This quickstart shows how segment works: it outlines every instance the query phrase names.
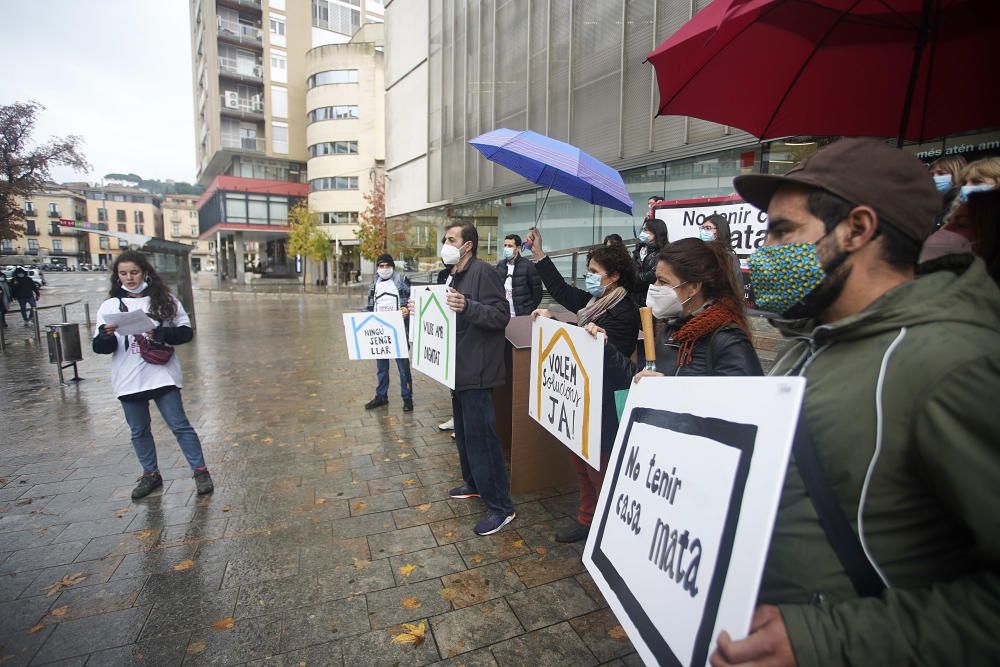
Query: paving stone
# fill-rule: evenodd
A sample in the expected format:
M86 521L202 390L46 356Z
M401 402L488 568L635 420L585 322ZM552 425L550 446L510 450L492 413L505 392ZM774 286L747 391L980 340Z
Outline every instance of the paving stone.
M497 667L497 664L489 648L484 648L474 651L457 655L456 657L433 663L433 667Z
M522 667L526 665L572 665L576 667L587 667L598 662L568 623L561 623L508 640L492 647L493 654L500 667Z
M283 619L278 615L270 615L236 621L229 630L219 630L208 628L191 633L188 637L188 643L185 649L184 665L200 666L205 665L233 665L253 660L259 660L278 653Z
M138 607L129 609L93 616L58 624L33 660L39 664L95 652L104 649L132 644L137 638L144 622L150 611L149 607Z
M0 564L0 573L34 570L66 564L74 561L87 545L87 541L76 541L54 545L42 546L16 551Z
M142 641L130 645L96 652L90 655L86 663L90 667L173 667L181 664L186 654L189 632L178 635Z
M528 555L531 551L515 530L506 530L496 534L484 537L477 536L470 540L459 542L455 544L469 568Z
M624 629L610 609L603 609L598 611L572 619L569 623L595 656L602 661L607 661L635 652Z
M435 522L429 525L436 540L440 545L449 544L480 537L473 532L474 523L464 517Z
M520 591L525 589L512 566L506 563L493 564L442 577L442 582L448 592L447 596L455 608L459 609Z
M49 568L33 572L35 576L34 580L28 588L22 593L22 597L38 595L45 595L53 584L67 576L78 575L84 575L83 579L73 586L77 588L91 586L107 582L116 570L123 560L123 556L111 556L91 561L79 562Z
M550 548L536 547L535 552L512 560L512 564L524 584L529 588L577 574L585 570L577 552L569 547L561 546Z
M369 615L371 619L372 627L378 629L444 613L451 610L453 606L441 595L442 589L441 581L435 579L366 594Z
M408 506L405 498L401 492L390 492L377 495L372 495L353 499L350 503L351 516L359 516L367 514L390 511Z
M588 594L601 608L608 606L607 602L591 576L588 572L583 572L575 576L575 578Z
M68 525L53 542L61 542L74 541L124 533L129 526L117 518L80 522Z
M53 543L65 529L67 525L57 525L39 529L5 532L0 539L0 545L4 551L14 551L44 546Z
M171 571L174 566L183 561L197 559L197 545L184 545L170 548L158 548L145 552L130 554L120 557L121 563L112 575L112 580L139 577Z
M281 557L262 557L240 558L229 561L222 587L227 588L263 581L283 578L298 573L299 569L299 558L297 553Z
M134 605L144 583L143 577L134 579L117 581L80 588L73 587L65 589L55 597L49 617L54 622L62 622L99 614L126 609ZM56 616L57 611L61 614Z
M331 569L319 572L317 576L317 580L323 599L336 599L391 588L396 584L389 561L385 559L377 560L359 560L354 564L336 566Z
M235 617L240 618L264 615L301 606L316 604L326 599L314 575L297 575L275 580L244 585L239 588Z
M334 537L345 538L373 535L395 530L395 526L390 512L380 513L342 519L333 521L331 527L331 532Z
M393 518L397 528L403 529L418 525L429 524L454 517L454 514L447 502L429 502L403 509L399 509L393 512Z
M86 547L77 557L76 561L84 561L98 559L113 555L119 555L149 551L157 545L159 538L159 529L151 529L143 531L99 537L90 540Z
M574 579L570 578L546 584L507 596L507 600L523 626L528 630L534 630L585 614L596 609L597 605Z
M367 632L371 629L367 614L367 609L364 595L298 608L285 614L280 644L280 652L286 652Z
M390 561L397 585L407 584L440 577L464 570L466 566L454 545L447 545L392 557Z
M381 558L438 546L428 526L417 526L410 528L368 536L369 546L372 558Z
M226 618L233 617L237 599L237 590L227 590L225 591L208 591L182 598L173 598L152 610L141 634L142 639L168 636L199 629Z
M413 625L425 624L424 641L418 646L414 643L393 642L394 638L410 630L401 625L397 625L349 638L342 642L344 667L394 667L400 665L417 667L438 661L439 654L426 619L413 621Z
M329 665L342 665L343 653L341 642L334 641L298 650L271 656L260 660L253 660L247 663L247 667L321 667Z
M300 567L303 572L319 571L332 568L339 565L352 564L357 560L370 560L370 552L368 542L365 537L358 537L345 539L316 541L316 543L305 546L300 550Z
M465 608L432 618L431 623L442 659L448 658L522 634L524 630L505 600L501 599Z

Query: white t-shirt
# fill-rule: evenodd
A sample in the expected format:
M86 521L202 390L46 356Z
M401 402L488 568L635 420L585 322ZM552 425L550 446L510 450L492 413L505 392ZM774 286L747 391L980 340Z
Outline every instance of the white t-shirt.
M390 312L400 310L401 306L399 302L399 293L394 281L391 279L381 280L376 281L373 301L374 305L374 312Z
M510 263L507 266L507 275L504 282L505 293L509 306L511 316L515 316L515 310L512 292L512 280L516 264Z
M180 364L176 354L165 364L160 365L147 363L141 356L133 336L128 337L129 345L125 346L126 337L116 333L117 345L112 357L111 372L112 387L116 398L166 386L182 387L182 374ZM119 312L119 298L110 298L103 302L98 310L96 336L100 326L107 323L106 314ZM182 304L173 296L177 309L177 313L173 320L160 324L171 327L190 326L190 321ZM124 305L131 311L139 309L148 313L151 299L147 296L137 298L123 298Z

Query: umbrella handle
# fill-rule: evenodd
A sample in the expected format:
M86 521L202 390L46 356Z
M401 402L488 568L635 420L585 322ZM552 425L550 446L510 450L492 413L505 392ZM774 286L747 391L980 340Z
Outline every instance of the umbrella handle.
M544 208L552 188L551 183L546 192L546 194L543 200L543 203L536 216L536 220L533 229L539 228L541 215L544 210ZM532 245L528 240L521 246L530 251L532 246Z

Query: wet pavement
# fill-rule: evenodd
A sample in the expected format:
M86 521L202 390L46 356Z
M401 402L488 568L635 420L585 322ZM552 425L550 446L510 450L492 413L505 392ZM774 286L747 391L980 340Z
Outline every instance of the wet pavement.
M552 538L575 514L576 491L563 488L516 497L518 518L499 534L481 539L470 530L484 509L478 500L450 500L446 491L461 482L454 442L436 427L451 415L448 390L415 372L415 412L402 414L395 368L391 370L390 405L368 413L363 408L375 389L375 362L348 362L340 314L357 304L339 296L242 294L211 302L196 296L199 328L194 342L178 349L185 375L184 404L202 440L217 491L200 498L175 440L153 409L164 491L137 502L128 497L139 471L120 406L111 393L108 358L90 354L87 331L81 385L59 389L46 353L18 326L0 359L0 664L7 665L512 665L639 665L640 661L580 561L581 545L558 545ZM101 284L84 287L96 312Z

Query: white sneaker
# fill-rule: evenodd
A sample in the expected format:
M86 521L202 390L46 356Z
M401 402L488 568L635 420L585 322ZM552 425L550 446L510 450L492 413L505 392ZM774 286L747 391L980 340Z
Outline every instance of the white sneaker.
M454 419L452 418L445 422L438 425L439 430L444 431L454 430Z

